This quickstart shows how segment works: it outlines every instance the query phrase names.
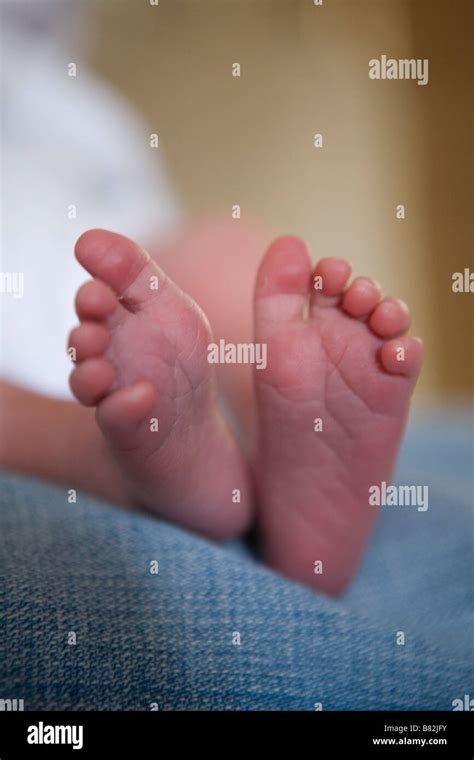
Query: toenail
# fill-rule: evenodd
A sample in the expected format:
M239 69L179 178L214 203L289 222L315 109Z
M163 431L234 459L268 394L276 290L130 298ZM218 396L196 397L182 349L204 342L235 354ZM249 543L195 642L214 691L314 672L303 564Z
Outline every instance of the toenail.
M372 291L373 288L376 283L375 282L375 281L370 278L361 278L358 282L357 284L359 288L364 290L368 292Z
M407 313L409 313L409 308L407 304L401 299L395 299L396 302L402 309L404 311Z

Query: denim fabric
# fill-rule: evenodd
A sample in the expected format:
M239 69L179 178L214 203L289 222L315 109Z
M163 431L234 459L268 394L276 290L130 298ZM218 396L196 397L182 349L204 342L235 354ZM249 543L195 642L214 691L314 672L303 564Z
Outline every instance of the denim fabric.
M0 698L25 699L25 709L117 709L148 710L156 702L159 709L291 709L312 710L318 701L326 709L451 709L452 700L474 692L472 666L472 485L467 468L470 438L465 427L451 432L449 445L435 445L432 433L417 434L405 447L398 481L430 485L430 504L428 512L384 508L362 570L343 600L330 600L270 572L241 548L216 546L162 521L118 510L79 494L77 504L68 504L66 491L28 479L5 475L0 478L0 559L1 565ZM149 573L152 560L160 562L158 575ZM405 632L405 645L396 645L396 634ZM68 643L69 632L75 632L77 644Z

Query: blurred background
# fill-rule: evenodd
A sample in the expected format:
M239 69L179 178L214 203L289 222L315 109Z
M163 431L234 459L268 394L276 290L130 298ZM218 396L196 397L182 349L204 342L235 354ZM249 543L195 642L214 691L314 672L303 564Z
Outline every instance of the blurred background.
M312 0L161 0L156 8L141 0L97 0L98 34L90 58L95 69L122 91L143 114L159 137L178 194L189 213L197 214L215 208L230 216L232 204L240 204L242 216L263 221L273 234L292 232L306 238L313 256L343 255L351 259L357 274L369 274L380 280L385 290L405 298L412 310L414 331L424 337L428 358L417 395L469 395L473 387L472 359L473 295L452 293L452 273L473 266L473 128L472 115L473 33L471 0L326 0L318 8ZM412 81L370 81L367 62L384 54L394 58L429 58L429 83L424 87ZM314 133L323 135L323 149L313 148ZM396 219L396 205L405 204L406 219ZM241 63L241 78L232 77L233 62Z
M473 389L472 330L472 293L452 293L452 273L474 268L473 253L472 0L324 0L320 7L311 0L160 0L157 6L146 0L63 0L69 14L80 7L89 15L74 27L86 44L82 54L91 70L130 103L143 120L136 134L148 151L149 162L164 161L175 197L184 217L219 211L231 219L232 205L240 204L242 220L258 221L273 235L292 232L307 239L313 258L332 255L346 256L353 262L355 274L369 274L381 282L385 292L401 296L412 308L414 333L424 337L427 361L417 394L418 402L464 401ZM429 84L421 87L414 81L371 81L368 76L368 60L384 55L395 58L429 58ZM73 43L63 51L64 62L75 60ZM149 150L150 133L159 135L159 150ZM322 133L323 148L314 148L314 133ZM405 219L396 219L397 205L405 205ZM232 77L232 63L241 65L241 77ZM29 6L50 6L50 0L38 0Z

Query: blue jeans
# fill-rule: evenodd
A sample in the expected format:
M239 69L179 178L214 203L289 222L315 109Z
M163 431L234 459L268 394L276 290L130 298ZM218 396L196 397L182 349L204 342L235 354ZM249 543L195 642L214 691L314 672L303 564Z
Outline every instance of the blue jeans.
M453 700L474 694L472 664L472 535L469 425L446 423L436 419L412 433L403 450L398 479L401 483L429 484L429 511L420 512L413 508L384 508L364 564L354 584L342 599L329 599L268 571L240 544L219 547L157 519L121 511L80 494L76 504L68 503L67 490L6 474L0 477L0 561L1 565L0 698L24 699L26 709L170 710L349 709L452 709Z

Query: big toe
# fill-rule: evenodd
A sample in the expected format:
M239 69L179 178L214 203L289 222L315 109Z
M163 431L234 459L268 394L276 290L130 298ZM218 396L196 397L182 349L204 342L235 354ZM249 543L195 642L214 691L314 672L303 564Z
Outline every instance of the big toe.
M123 305L133 311L138 310L146 305L160 291L166 291L168 284L168 279L162 271L151 258L147 252L131 240L119 234L104 230L98 229L85 232L78 240L75 247L75 255L81 265L92 275L107 284L119 297Z
M257 324L262 321L277 322L283 322L302 317L307 306L311 273L311 263L305 243L299 238L291 236L285 236L277 239L271 244L263 258L258 271L255 292L255 315Z

